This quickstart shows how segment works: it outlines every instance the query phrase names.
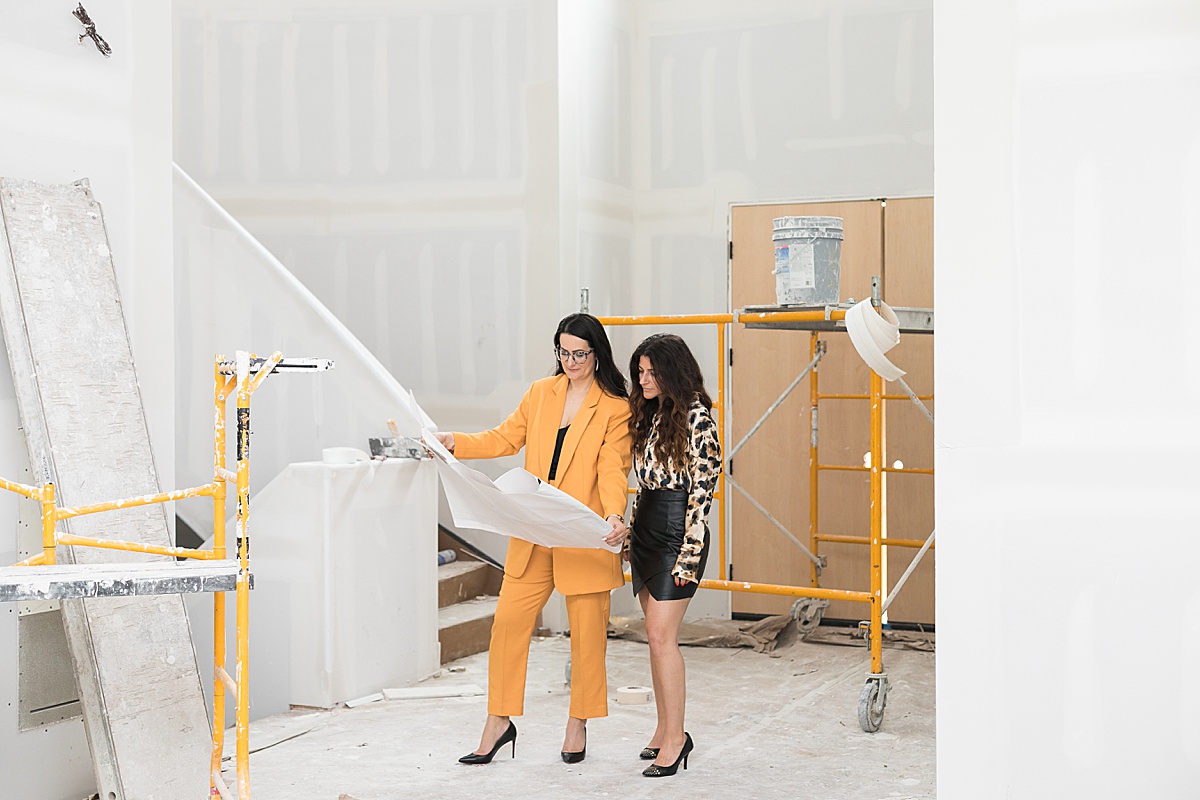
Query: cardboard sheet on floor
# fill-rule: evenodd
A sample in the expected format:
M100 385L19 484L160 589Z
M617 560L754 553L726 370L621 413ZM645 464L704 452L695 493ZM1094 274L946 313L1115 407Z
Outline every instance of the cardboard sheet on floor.
M619 548L606 545L603 538L611 531L611 526L584 504L521 468L512 469L493 482L481 473L462 464L426 430L422 439L434 454L434 460L456 525L523 539L547 547L600 548L619 553Z

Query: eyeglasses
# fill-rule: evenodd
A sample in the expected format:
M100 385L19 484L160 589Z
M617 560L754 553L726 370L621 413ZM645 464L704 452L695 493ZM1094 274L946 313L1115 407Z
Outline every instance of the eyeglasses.
M569 351L556 347L555 351L557 358L562 361L571 361L575 363L583 363L594 351L594 349L584 350Z

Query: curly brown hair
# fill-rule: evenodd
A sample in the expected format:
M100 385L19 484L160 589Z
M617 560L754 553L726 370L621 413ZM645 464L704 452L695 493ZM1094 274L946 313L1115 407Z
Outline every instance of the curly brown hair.
M638 453L643 450L658 416L658 435L654 450L657 460L685 465L689 456L690 433L687 424L689 407L698 398L710 411L713 404L704 387L702 371L683 338L673 334L655 334L642 341L633 352L630 362L631 390L629 397L632 415L630 426L633 434L632 452ZM657 397L648 400L644 397L640 381L640 363L643 355L649 359L659 393Z

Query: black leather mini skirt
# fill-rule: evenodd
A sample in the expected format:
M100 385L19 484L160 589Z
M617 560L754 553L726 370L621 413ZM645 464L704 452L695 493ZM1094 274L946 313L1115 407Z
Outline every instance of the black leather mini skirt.
M639 494L630 547L630 561L633 591L636 596L644 585L655 599L660 601L692 598L698 585L690 581L683 586L676 586L671 572L676 563L684 540L688 496L687 492L678 490L651 490L641 489ZM705 543L696 573L697 577L702 576L708 555L709 541L706 530Z

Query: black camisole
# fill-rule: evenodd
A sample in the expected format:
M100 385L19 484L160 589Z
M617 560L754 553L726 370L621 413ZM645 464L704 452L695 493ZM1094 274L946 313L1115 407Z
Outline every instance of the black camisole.
M551 481L555 479L557 468L566 434L570 426L564 426L558 430L556 445L551 464L549 469L548 478Z

